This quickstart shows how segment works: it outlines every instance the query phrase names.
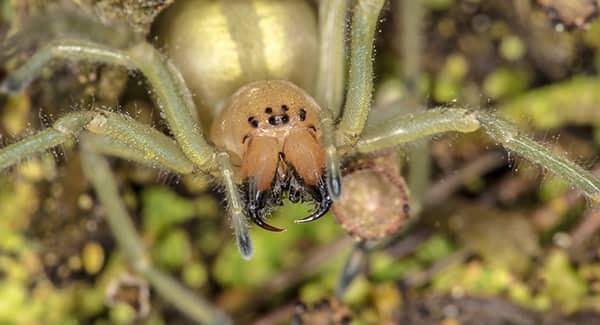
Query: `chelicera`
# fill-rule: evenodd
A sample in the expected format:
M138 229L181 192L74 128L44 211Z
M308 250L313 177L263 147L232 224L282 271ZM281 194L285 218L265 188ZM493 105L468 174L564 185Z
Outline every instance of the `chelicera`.
M317 202L316 211L298 222L307 222L321 217L341 194L340 160L366 155L421 138L449 131L472 132L481 128L498 143L566 179L595 202L600 201L600 180L567 158L556 154L524 134L520 129L491 113L457 108L437 108L410 115L399 115L377 124L367 126L373 88L372 49L378 18L385 0L358 0L353 10L349 62L345 67L345 19L347 10L345 1L321 1L319 12L319 38L313 8L304 1L283 0L256 3L249 1L182 1L183 7L169 24L182 24L175 34L172 48L165 55L141 37L116 44L110 42L115 29L91 21L85 25L91 30L103 29L106 37L101 41L91 37L57 38L45 44L26 62L9 73L0 85L0 90L9 93L19 92L54 59L83 60L121 66L142 72L151 87L156 105L166 122L172 137L118 112L97 109L73 112L57 119L52 126L0 150L0 168L5 169L26 158L78 138L83 171L106 210L106 217L117 241L134 270L147 278L157 292L192 318L203 323L226 323L230 320L215 308L205 311L209 303L189 292L170 277L155 268L144 252L144 245L130 220L105 156L113 156L183 174L208 174L223 185L237 244L242 255L249 259L253 252L246 218L269 230L281 231L264 221L270 205L281 205L286 194L291 201L308 200ZM345 70L349 71L348 80L344 82Z

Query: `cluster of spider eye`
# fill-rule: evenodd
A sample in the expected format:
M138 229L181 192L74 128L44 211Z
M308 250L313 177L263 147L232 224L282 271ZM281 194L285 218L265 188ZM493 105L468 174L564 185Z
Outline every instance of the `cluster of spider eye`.
M194 298L173 280L156 270L144 255L142 243L129 219L105 156L109 155L159 167L182 174L202 172L213 176L223 183L237 243L243 256L248 259L253 253L246 218L268 230L282 231L264 221L271 206L282 205L285 195L291 201L317 201L317 211L297 222L311 221L322 217L342 193L339 159L383 150L407 142L448 131L472 132L481 128L505 147L565 178L595 201L600 200L600 180L566 158L557 155L525 135L513 125L490 113L458 109L433 109L411 115L396 116L380 124L365 128L371 106L373 42L383 0L359 0L353 11L348 81L343 109L345 17L347 8L343 0L327 2L320 13L338 23L319 25L321 46L317 57L316 24L311 7L301 1L281 1L282 8L273 19L282 23L278 30L285 36L279 40L282 44L272 44L268 31L261 31L257 20L244 23L260 32L255 35L240 28L225 28L238 23L230 18L246 16L244 6L226 2L183 2L164 33L175 35L169 60L149 43L142 41L123 47L114 47L88 39L60 38L44 45L26 62L10 73L0 86L3 91L14 92L21 90L53 59L81 60L120 65L141 71L154 90L156 104L162 112L174 139L121 113L98 110L75 112L59 118L51 127L0 150L0 168L4 169L28 157L76 138L80 139L83 169L106 210L106 216L118 242L137 272L146 277L156 290L196 320L209 323L227 318L217 312L201 313L189 306L208 305L200 298ZM244 56L250 52L242 46L253 42L235 42L248 37L257 37L256 42L270 47L268 53L250 53L265 60L260 67ZM217 17L229 34L210 36L213 29L186 31L189 18L214 24ZM294 83L277 79L291 79L300 70L310 77L300 77L295 83L310 87L317 73L316 100ZM202 125L196 115L213 118L209 141L200 131ZM220 62L228 57L236 57L238 61L203 65L195 72L197 62ZM304 59L320 57L319 64L306 65ZM206 14L214 6L222 16L213 17ZM303 24L295 24L295 16L308 17ZM224 49L237 49L239 53L220 53ZM190 37L200 37L199 47ZM286 67L273 72L272 66ZM209 78L224 76L220 82ZM183 46L196 53L190 55Z

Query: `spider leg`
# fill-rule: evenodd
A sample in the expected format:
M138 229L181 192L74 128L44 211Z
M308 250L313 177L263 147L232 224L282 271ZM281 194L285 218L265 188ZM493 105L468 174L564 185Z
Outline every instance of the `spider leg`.
M371 106L371 102L373 86L373 47L376 28L381 10L385 0L359 0L355 6L353 11L351 31L351 47L347 90L345 104L342 117L337 130L336 139L337 145L342 147L351 146L355 144L365 125Z
M318 16L319 22L319 31L320 41L318 75L315 92L315 97L319 103L323 108L331 110L334 117L339 115L341 108L343 96L345 71L345 33L346 25L345 21L348 2L347 0L331 0L319 2Z
M249 215L250 219L257 225L262 228L266 230L276 232L281 232L286 230L279 228L273 226L266 223L262 216L262 212L265 208L266 198L266 192L257 190L257 185L254 177L250 177L247 182L247 208Z
M239 193L237 184L235 183L234 172L230 162L229 154L221 151L216 158L221 168L222 177L226 192L228 207L228 213L231 217L232 225L234 229L234 234L238 248L243 258L248 259L252 258L253 250L252 243L249 234L248 226L244 212L242 200Z
M339 115L342 103L345 72L345 20L348 4L347 0L333 0L329 1L320 1L319 8L320 43L318 75L315 92L317 100L322 107L321 116L321 142L325 150L327 181L328 190L334 200L341 196L341 175L335 140L335 118Z
M316 220L322 217L330 208L333 202L331 196L329 195L325 181L321 180L317 186L311 192L315 201L318 202L317 210L307 217L293 221L296 223L305 223Z
M450 109L443 108L439 109L433 109L416 113L399 115L379 124L368 127L364 131L356 145L353 149L358 153L366 153L373 152L389 148L405 143L426 137L446 132L455 131L465 133L473 132L479 129L480 124L473 111L461 109Z
M92 184L102 204L107 210L106 218L116 240L133 269L143 275L161 296L197 322L206 323L232 323L227 316L201 297L185 288L170 276L156 269L146 254L143 242L137 233L119 196L116 181L103 154L107 154L182 173L193 172L192 165L178 147L171 139L152 128L132 120L124 115L102 111L93 110L73 113L66 115L54 122L52 126L32 136L0 149L0 169L7 168L32 155L41 153L55 146L70 142L79 137L81 138L81 159L84 172ZM129 127L129 131L120 129L125 126Z
M16 92L23 88L34 78L54 59L66 59L78 61L86 60L124 66L131 69L139 69L147 79L152 87L157 106L163 113L168 125L186 157L201 170L210 172L217 176L216 151L206 140L201 133L198 121L195 117L196 111L193 103L191 94L178 70L157 51L153 46L146 42L139 43L126 49L119 49L88 41L70 39L52 41L46 46L40 49L26 62L7 77L0 85L0 91L7 92Z
M475 131L481 128L494 140L500 143L508 150L512 151L526 159L543 167L549 171L566 180L579 189L594 202L600 202L600 179L591 173L564 156L556 153L534 140L513 124L492 113L455 108L451 109L439 108L418 113L399 116L382 123L366 129L353 149L359 153L367 153L385 149L425 137L452 131L466 133Z
M324 148L326 157L325 176L325 182L327 186L327 190L333 200L336 200L340 197L342 189L340 164L334 137L334 123L331 112L326 108L321 111L321 128L322 126L321 142Z
M326 183L331 199L336 200L341 194L341 175L336 145L349 146L355 144L365 124L370 110L373 84L372 51L377 21L385 0L359 0L353 10L350 61L350 69L345 108L336 136L334 136L334 119L339 113L341 106L344 78L344 48L345 44L344 29L345 10L347 5L346 1L325 1L320 4L319 13L321 43L319 65L319 77L317 81L317 98L324 108L321 112L321 125L323 130L321 139L326 155Z
M0 149L0 170L7 168L30 156L40 153L59 145L67 143L76 139L82 131L89 131L95 137L89 137L88 144L93 145L96 152L142 163L148 165L173 171L182 174L188 174L193 172L193 165L185 156L171 138L148 126L138 122L125 115L106 111L92 110L68 114L55 121L52 126L20 141Z
M85 136L82 140L82 149L81 160L84 173L90 181L102 204L107 209L106 218L119 245L135 270L147 278L155 290L189 316L201 323L222 323L227 324L231 323L229 317L206 300L184 287L170 276L157 269L151 262L145 253L143 242L137 233L133 224L119 195L116 181L106 159L94 152L92 148L86 146Z
M169 170L182 174L191 174L194 170L194 165L185 155L180 148L172 139L159 131L132 118L126 115L103 110L96 110L94 117L86 126L86 130L97 135L102 135L106 139L110 139L109 143L105 145L100 145L101 137L94 137L99 153L106 154L135 161L144 164L149 164L153 166L165 167Z

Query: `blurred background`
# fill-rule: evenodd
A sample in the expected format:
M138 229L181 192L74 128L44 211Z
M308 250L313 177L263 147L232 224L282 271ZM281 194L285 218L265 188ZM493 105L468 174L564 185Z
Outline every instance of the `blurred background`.
M225 211L221 186L199 176L179 176L119 160L110 160L121 186L122 196L155 264L226 311L239 323L277 324L291 322L315 324L317 319L326 323L381 324L600 324L600 211L567 183L505 151L481 132L465 135L449 134L407 145L383 157L362 157L367 164L382 163L407 177L408 191L400 181L391 181L399 192L410 192L410 219L405 213L384 211L376 217L392 225L384 238L358 241L355 227L365 215L345 213L300 226L291 222L308 214L313 206L288 203L275 211L270 223L289 229L281 235L252 227L255 253L251 262L240 258ZM538 140L596 172L600 133L600 25L596 0L404 0L386 2L376 36L374 117L437 106L492 110L513 121ZM103 218L104 211L81 172L76 143L28 160L0 176L0 323L7 324L184 324L190 321L154 293L143 279L130 272ZM139 75L118 67L90 63L54 62L25 92L14 96L0 95L0 139L7 145L50 125L66 112L89 107L118 107L138 120L165 129ZM98 16L103 20L123 22L152 41L152 21L174 1L142 0L0 0L0 38L5 39L51 6L73 9ZM5 76L48 39L32 36L20 52L2 56L0 78Z

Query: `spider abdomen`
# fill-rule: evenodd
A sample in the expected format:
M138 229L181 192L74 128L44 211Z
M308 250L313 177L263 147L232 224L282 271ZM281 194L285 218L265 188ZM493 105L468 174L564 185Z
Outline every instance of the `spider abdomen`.
M209 126L210 122L221 108L222 102L242 86L255 80L276 79L288 80L310 91L315 80L316 66L317 34L315 11L305 2L296 0L278 0L274 1L246 0L211 1L200 0L198 1L180 1L167 10L158 25L158 32L161 41L166 47L167 54L182 73L193 94L205 127Z

